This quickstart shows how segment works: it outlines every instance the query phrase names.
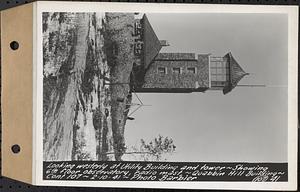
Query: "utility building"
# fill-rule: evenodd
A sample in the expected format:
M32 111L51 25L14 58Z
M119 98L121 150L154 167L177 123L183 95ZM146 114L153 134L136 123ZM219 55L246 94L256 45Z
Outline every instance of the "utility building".
M170 44L165 40L159 40L154 31L145 13L142 18L136 20L135 26L135 60L133 68L131 83L133 82L135 92L177 93L203 92L207 90L222 90L225 95L232 90L244 76L249 74L244 71L233 57L231 53L227 53L225 56L219 57L208 54L182 53L160 53L161 48Z

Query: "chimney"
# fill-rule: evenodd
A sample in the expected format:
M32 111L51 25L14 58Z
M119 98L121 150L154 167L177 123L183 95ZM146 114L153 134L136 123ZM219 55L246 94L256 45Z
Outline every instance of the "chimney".
M166 40L160 40L160 44L162 47L165 46L170 46L169 42Z

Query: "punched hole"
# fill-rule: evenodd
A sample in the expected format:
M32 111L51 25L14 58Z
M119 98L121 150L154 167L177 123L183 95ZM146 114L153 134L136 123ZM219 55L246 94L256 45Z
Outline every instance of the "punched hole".
M12 41L10 44L11 49L13 50L17 50L19 47L19 43L16 41Z
M11 147L12 152L16 154L20 152L20 150L21 150L19 145L16 144Z

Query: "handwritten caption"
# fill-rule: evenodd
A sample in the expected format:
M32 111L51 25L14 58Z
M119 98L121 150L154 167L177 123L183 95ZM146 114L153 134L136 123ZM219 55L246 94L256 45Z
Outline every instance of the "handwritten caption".
M180 163L158 162L85 162L75 161L73 162L44 162L43 176L45 180L82 180L125 181L242 181L265 182L272 182L287 181L287 163L205 163Z

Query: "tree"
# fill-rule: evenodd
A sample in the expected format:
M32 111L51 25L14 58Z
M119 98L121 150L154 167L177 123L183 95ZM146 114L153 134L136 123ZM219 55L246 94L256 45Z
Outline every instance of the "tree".
M164 137L160 135L159 136L148 143L143 139L141 139L139 147L133 147L133 154L139 154L141 159L145 161L163 161L167 160L166 156L169 155L170 155L175 152L176 147L173 142L173 139L168 137Z

